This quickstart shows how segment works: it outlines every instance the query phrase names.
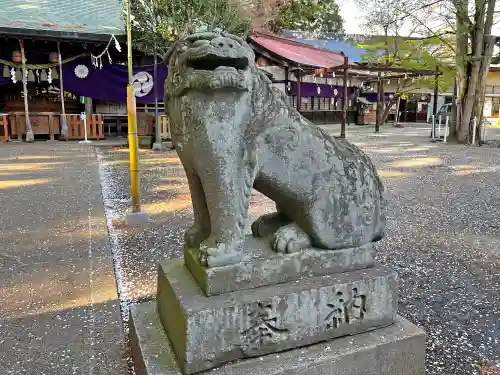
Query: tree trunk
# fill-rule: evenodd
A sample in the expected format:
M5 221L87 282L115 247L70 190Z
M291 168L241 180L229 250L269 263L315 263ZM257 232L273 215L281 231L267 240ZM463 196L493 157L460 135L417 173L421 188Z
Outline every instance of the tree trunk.
M390 99L388 103L385 105L381 120L383 125L384 124L388 122L387 121L390 111L396 101L393 97L393 99ZM398 98L399 100L399 97ZM399 107L399 104L398 105ZM397 123L397 120L396 121Z
M399 127L399 122L400 108L401 96L398 96L396 104L395 122L395 126L398 127Z
M486 5L483 0L476 1L475 22L472 43L472 55L469 64L469 71L467 89L462 108L461 124L461 128L459 132L459 141L464 142L470 142L471 125L475 115L474 111L474 107L476 103L476 91L478 86L484 42L484 27L485 9Z
M495 42L495 38L490 34L492 30L495 4L495 0L488 0L488 6L484 30L484 40L483 55L479 75L478 85L476 91L476 96L475 115L480 125L477 130L476 138L478 142L482 142L481 135L482 137L481 127L486 125L482 122L483 117L484 105L486 90L486 83L489 70L493 56Z
M466 121L462 122L462 110L467 87L467 66L468 64L467 57L469 53L468 48L469 35L468 16L468 4L467 0L458 0L455 2L456 12L456 58L455 56L456 70L457 100L453 103L456 113L456 119L455 128L452 134L459 143L466 143L468 140L469 122Z
M26 142L30 142L34 141L34 135L32 129L29 115L28 98L27 80L26 61L24 46L24 42L21 38L19 41L20 45L22 62L22 81L23 85L24 103L25 108L26 128Z

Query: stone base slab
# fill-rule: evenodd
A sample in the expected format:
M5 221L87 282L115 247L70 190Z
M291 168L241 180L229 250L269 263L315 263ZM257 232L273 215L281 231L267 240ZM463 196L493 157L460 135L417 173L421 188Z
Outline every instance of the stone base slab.
M240 361L222 366L218 369L200 373L200 375L260 375L264 374L285 375L425 375L425 336L424 332L406 320L398 316L392 325L365 333L336 339L307 347ZM157 311L156 300L131 306L131 326L130 334L133 360L137 375L182 375L174 352L165 333Z
M311 278L254 289L229 293L210 297L205 296L189 272L183 265L182 258L161 263L159 269L157 302L160 318L184 373L189 374L210 369L231 361L292 349L343 336L356 334L392 324L395 318L397 301L397 283L395 273L381 266L355 271Z
M207 268L201 265L198 259L198 249L185 249L184 254L185 263L204 292L208 296L226 293L241 290L250 289L307 278L356 270L370 267L374 265L374 243L369 244L355 248L350 248L331 251L313 248L290 254L277 253L270 248L271 237L259 238L248 235L241 247L244 251L244 258L240 263L217 267Z

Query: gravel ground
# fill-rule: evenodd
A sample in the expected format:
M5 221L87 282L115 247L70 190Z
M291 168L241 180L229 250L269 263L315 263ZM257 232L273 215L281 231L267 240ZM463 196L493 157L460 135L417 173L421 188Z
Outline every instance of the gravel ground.
M350 131L347 136L366 151L374 160L386 185L389 203L387 236L378 246L378 261L395 269L400 277L400 294L399 313L427 331L427 374L500 374L500 223L498 219L500 204L497 187L500 183L499 164L500 150L492 147L477 148L429 142L427 129L416 126L399 129L385 129L382 134ZM163 153L141 152L142 174L142 198L144 209L151 214L152 222L140 230L125 229L119 220L130 205L128 188L127 151L119 149L99 149L98 154L100 160L101 178L120 296L122 301L123 317L127 319L127 306L135 301L154 297L156 290L156 269L158 261L181 256L182 233L192 220L192 215L187 184L182 167L174 152ZM251 203L251 215L256 216L273 209L273 204L256 192Z

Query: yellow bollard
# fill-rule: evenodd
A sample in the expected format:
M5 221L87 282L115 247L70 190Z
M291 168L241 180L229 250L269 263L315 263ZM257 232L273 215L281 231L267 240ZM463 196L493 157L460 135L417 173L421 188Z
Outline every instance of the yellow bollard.
M132 68L132 43L131 28L130 5L129 0L125 0L125 6L127 22L127 38L128 72L127 99L128 129L129 152L130 162L131 191L132 199L132 207L131 211L127 212L125 220L126 225L135 226L149 222L149 216L146 212L141 212L140 191L140 173L138 147L137 127L136 102L132 84L133 69Z
M130 167L131 186L132 204L132 212L134 213L141 212L140 191L140 174L138 148L137 127L136 107L135 96L133 91L133 87L130 83L127 87L127 102L128 124L128 137L129 145Z

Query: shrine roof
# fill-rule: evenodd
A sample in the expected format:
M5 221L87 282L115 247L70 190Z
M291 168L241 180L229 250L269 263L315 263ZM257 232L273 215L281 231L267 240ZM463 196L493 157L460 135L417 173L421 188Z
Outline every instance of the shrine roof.
M326 68L338 66L344 64L344 56L342 52L336 52L311 46L307 44L276 36L276 35L260 31L254 31L249 38L250 43L254 49L266 56L275 59L280 59L289 65L293 65L314 68Z
M107 41L112 33L118 37L125 35L125 24L123 14L123 2L119 0L10 0L2 0L2 10L0 14L0 35L15 37L49 39L93 41Z

